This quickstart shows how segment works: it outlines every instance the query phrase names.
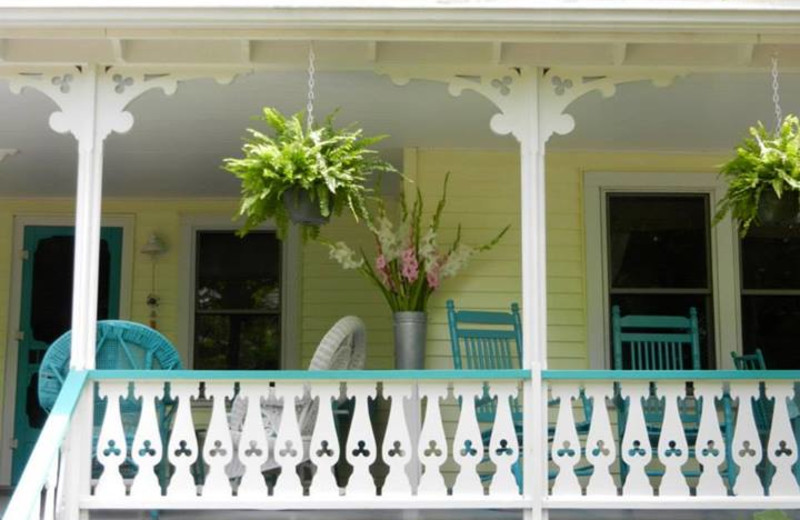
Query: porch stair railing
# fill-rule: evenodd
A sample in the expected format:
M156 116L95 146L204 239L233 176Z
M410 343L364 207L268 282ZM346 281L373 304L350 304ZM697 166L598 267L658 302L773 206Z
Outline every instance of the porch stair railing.
M18 484L4 513L4 519L13 520L44 519L49 520L57 518L64 496L66 450L64 448L65 439L70 428L76 407L86 387L89 373L85 371L71 371L65 380L61 391L47 419Z

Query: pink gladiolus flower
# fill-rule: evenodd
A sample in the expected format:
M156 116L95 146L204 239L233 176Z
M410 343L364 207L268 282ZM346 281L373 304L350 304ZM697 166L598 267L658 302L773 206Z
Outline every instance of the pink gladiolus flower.
M429 287L434 290L438 288L440 284L440 280L439 278L438 271L431 271L426 274L427 282Z
M419 275L419 267L414 248L410 247L403 251L401 256L402 260L402 274L410 283L416 281Z
M385 271L385 270L387 266L387 262L385 256L382 254L376 258L376 266L377 270L381 271Z

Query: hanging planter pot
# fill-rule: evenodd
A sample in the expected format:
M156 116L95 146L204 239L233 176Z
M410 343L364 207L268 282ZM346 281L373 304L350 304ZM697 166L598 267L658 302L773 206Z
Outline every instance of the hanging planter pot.
M386 136L364 137L361 129L350 127L336 129L333 125L333 115L327 117L321 125L315 125L313 113L314 54L310 48L307 112L287 117L276 109L265 106L260 119L271 129L270 135L254 129L248 129L242 157L224 159L223 168L241 180L241 198L238 215L244 218L244 223L238 234L243 235L266 220L274 220L279 238L286 237L289 221L298 223L302 229L304 239L318 237L320 226L329 220L331 215L339 215L347 207L357 221L367 216L366 196L368 176L375 172L394 171L392 166L378 157L377 152L368 148Z
M759 223L763 225L790 225L800 223L800 201L798 198L798 193L793 190L784 193L779 199L773 189L765 189L762 193L759 201L757 214Z
M324 216L321 211L319 202L313 199L309 191L298 187L294 187L284 192L282 198L287 210L290 221L296 224L312 226L320 226L326 224L330 219L330 215Z

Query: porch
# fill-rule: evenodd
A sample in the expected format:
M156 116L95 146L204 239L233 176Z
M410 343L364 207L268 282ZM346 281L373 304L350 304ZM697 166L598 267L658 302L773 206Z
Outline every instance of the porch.
M505 244L476 263L474 274L431 300L427 371L409 374L392 370L390 317L376 291L329 263L320 249L289 240L276 263L296 270L279 283L281 345L274 371L183 371L116 374L93 370L99 269L96 240L104 217L124 230L120 316L156 325L172 339L187 367L203 367L193 328L198 327L193 244L198 230L229 231L236 190L216 169L222 156L233 154L245 119L266 102L289 110L304 105L305 73L270 70L302 68L309 34L283 33L278 42L247 41L243 68L254 73L230 87L214 85L206 78L230 79L242 68L230 56L231 33L208 41L202 66L169 61L195 54L188 42L137 36L82 41L92 52L63 39L69 60L27 35L8 47L12 63L0 66L4 83L38 89L46 96L23 95L9 128L40 145L39 153L7 153L0 219L11 269L0 278L12 301L0 328L8 332L0 478L8 479L16 439L8 416L25 409L22 365L39 356L22 350L22 255L13 261L27 224L62 222L76 208L73 371L33 453L7 517L46 516L129 518L157 509L163 518L250 517L325 518L587 518L749 518L755 509L800 509L797 467L797 371L733 372L729 354L752 352L758 332L743 326L738 302L751 297L798 298L798 287L745 287L737 264L740 245L730 219L713 228L707 218L720 194L713 168L750 123L770 116L768 74L770 53L780 47L790 71L798 66L792 42L763 43L756 32L743 50L739 37L685 47L680 33L664 36L664 41L618 45L597 34L573 46L550 34L547 43L503 41L503 29L493 28L501 43L460 41L432 45L415 32L404 42L372 47L353 29L314 45L328 60L318 78L329 109L341 103L354 108L345 119L361 121L370 132L396 135L381 152L425 189L430 203L445 171L455 168L462 183L450 202L456 216L445 224L451 236L460 222L479 239L509 221L514 224ZM657 190L676 199L691 195L702 213L704 282L691 287L659 287L645 296L701 301L704 335L703 370L660 374L611 371L608 320L615 297L645 298L642 287L616 287L609 279L609 204L615 194L651 196ZM523 302L525 341L521 370L468 373L451 369L443 301L450 296L469 308L501 309L513 301ZM364 315L371 334L368 371L315 375L295 369L304 367L325 328L344 313ZM272 439L264 436L254 404L244 419L247 441L235 446L226 418L234 395L244 392L251 401L316 402L317 414L306 434L293 414L285 414ZM155 265L138 254L152 233L166 234L173 248ZM473 406L486 388L499 409L490 424L479 422ZM636 403L651 397L665 403L656 434ZM128 399L149 401L137 424L121 424L118 413ZM62 112L50 124L77 137L79 147L52 138L44 127L54 101ZM796 359L785 333L768 358L771 369ZM334 404L348 400L352 409L348 433L336 429ZM158 406L173 407L166 437L157 432L155 413ZM92 425L95 386L109 400L104 414ZM331 234L364 241L348 223L334 221ZM756 411L761 392L775 407L766 425ZM107 43L117 49L112 67L94 57ZM154 320L146 301L156 291L165 296ZM39 133L20 123L29 113L38 115L42 128ZM783 74L784 92L796 91L800 76ZM246 468L233 478L226 467L235 456ZM175 101L147 91L178 88ZM76 154L79 168L76 203L71 200ZM688 425L681 413L688 402L697 420ZM129 129L137 117L130 139L106 136ZM389 80L421 79L398 89ZM609 69L597 72L599 47ZM623 426L619 401L630 403ZM797 99L785 99L787 113L799 105ZM259 469L265 460L275 464L265 475ZM679 78L673 89L653 87ZM615 100L598 98L618 89Z

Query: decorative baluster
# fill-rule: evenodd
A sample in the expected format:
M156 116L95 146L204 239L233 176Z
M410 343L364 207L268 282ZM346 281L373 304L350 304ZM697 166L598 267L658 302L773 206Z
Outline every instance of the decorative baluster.
M695 446L695 457L702 466L702 472L699 478L696 490L697 496L724 496L728 494L719 471L719 467L725 460L725 445L720 428L715 401L723 397L721 382L710 382L700 381L694 383L694 392L701 406L701 416Z
M496 466L496 470L489 489L489 494L494 497L507 496L519 496L519 488L512 471L513 464L519 460L519 446L511 412L510 400L518 394L516 383L504 381L492 383L489 394L495 396L497 400L496 413L489 445L489 456Z
M173 399L177 399L177 408L168 446L168 459L175 468L167 488L167 496L170 497L186 499L197 495L197 490L191 470L191 466L198 459L198 445L191 413L191 400L197 396L198 382L172 382L170 394Z
M763 453L753 414L752 400L759 396L759 387L757 381L738 381L731 383L731 397L738 400L738 410L733 441L733 458L740 470L733 488L735 496L764 496L764 490L755 468L761 460Z
M553 496L571 496L578 497L582 494L580 484L574 470L574 466L579 462L581 455L581 449L572 407L572 400L579 397L579 389L576 382L554 382L551 386L552 397L560 401L555 433L552 444L552 459L559 468L552 490Z
M339 458L340 451L332 407L340 395L340 383L314 382L312 391L318 399L318 410L310 446L310 459L317 469L309 490L309 496L316 498L325 498L340 497L339 489L334 476L334 467Z
M269 387L265 384L259 383L241 382L239 398L246 399L247 408L238 448L238 456L245 468L237 493L238 498L257 499L267 498L268 490L260 468L269 458L269 447L261 414L261 399L268 397Z
M774 404L772 420L767 448L768 452L768 460L776 467L769 490L770 497L781 496L796 496L800 493L800 489L791 468L798 459L797 451L798 447L790 421L788 406L788 400L794 399L794 381L770 381L765 383L767 398L774 398Z
M610 471L610 467L617 459L616 447L606 404L606 400L614 396L613 383L607 382L590 382L585 384L584 391L586 397L592 401L592 410L590 427L586 442L586 458L593 466L593 471L588 483L586 493L590 496L617 496L617 488Z
M56 491L58 475L59 458L57 456L51 464L45 485L46 490L44 503L45 505L43 518L46 520L53 520L57 517L55 516L56 504Z
M202 489L202 497L207 498L232 498L232 491L230 481L224 469L233 458L233 445L226 415L226 399L233 399L233 386L231 382L221 383L207 381L205 385L205 396L212 400L212 411L208 429L203 446L203 458L209 466Z
M453 459L460 465L460 470L455 481L452 492L454 497L470 497L483 496L485 492L476 468L483 458L484 450L480 427L477 419L475 401L484 395L483 383L455 383L453 392L461 401L460 413L456 432L453 443Z
M100 383L98 393L101 398L106 397L106 410L97 444L97 458L103 469L94 492L95 496L101 496L105 498L116 497L124 497L126 493L125 485L120 472L120 467L125 461L127 454L127 446L121 418L120 405L120 399L128 397L129 383L121 381L105 381Z
M421 477L417 493L419 496L430 497L439 497L447 495L447 488L439 467L447 460L447 441L442 422L440 406L440 400L447 398L447 389L443 382L419 383L420 398L427 397L424 422L420 434L417 452L421 463L424 467L424 471Z
M349 395L355 399L354 413L346 445L346 459L353 468L353 472L349 480L347 488L347 495L352 497L375 496L377 490L368 468L376 461L377 448L368 410L368 399L374 399L376 394L376 387L374 382L362 382L349 382L347 387Z
M283 402L283 408L279 427L275 441L274 452L274 458L282 469L274 488L274 495L282 498L297 498L303 496L303 487L297 472L297 465L302 462L304 446L300 432L296 410L297 399L303 399L304 389L302 383L286 382L278 382L274 388L275 398Z
M136 498L150 498L154 496L160 496L162 492L155 470L156 465L161 461L163 451L161 434L155 406L156 399L161 398L164 392L164 381L137 381L134 386L134 398L141 399L141 414L134 438L131 453L133 461L138 465L138 470L130 489L130 496Z
M659 396L664 398L664 412L658 446L658 455L665 469L659 489L659 496L690 496L690 490L681 469L688 460L688 444L685 434L678 406L678 400L685 395L685 383L680 381L663 381L658 383L657 389Z
M621 457L630 467L623 486L623 495L632 496L652 496L654 492L649 479L646 474L645 468L652 458L651 447L647 431L642 404L642 400L647 398L649 394L649 383L640 381L627 381L622 386L622 396L628 398L627 420L621 446Z
M384 397L391 400L391 405L388 422L382 448L383 459L389 468L389 472L385 480L382 490L382 497L407 497L411 495L412 491L408 476L405 470L406 466L411 460L412 451L411 440L405 415L404 400L411 399L412 391L408 382L385 382L382 389Z

